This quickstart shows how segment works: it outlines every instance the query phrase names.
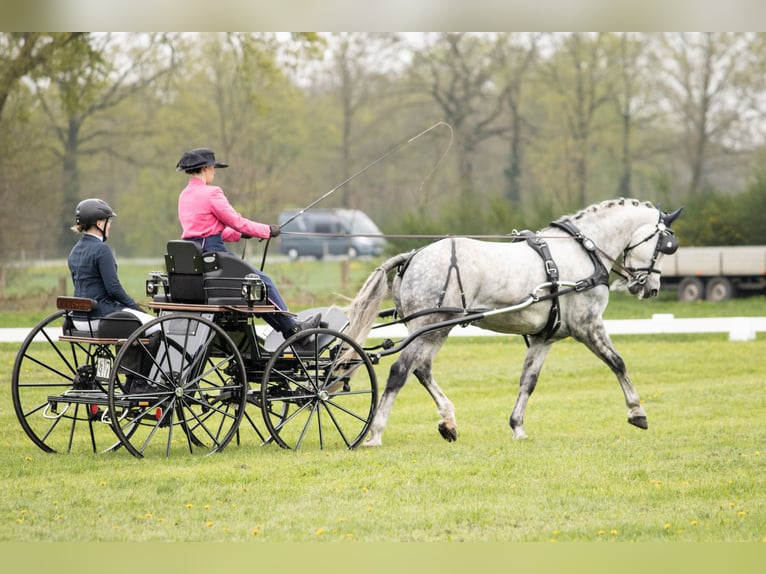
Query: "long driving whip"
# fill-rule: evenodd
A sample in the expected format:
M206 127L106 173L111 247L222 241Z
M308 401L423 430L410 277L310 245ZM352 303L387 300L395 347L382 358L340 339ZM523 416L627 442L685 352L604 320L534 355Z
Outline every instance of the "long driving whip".
M418 187L422 188L425 183L441 162L451 147L453 138L453 130L451 126L445 122L440 122L436 123L412 137L400 143L346 179L279 225L280 229L318 204L339 189L374 166L427 133L441 126L448 127L450 134L450 141L445 151ZM261 266L262 271L264 267L270 241L269 238L264 248Z

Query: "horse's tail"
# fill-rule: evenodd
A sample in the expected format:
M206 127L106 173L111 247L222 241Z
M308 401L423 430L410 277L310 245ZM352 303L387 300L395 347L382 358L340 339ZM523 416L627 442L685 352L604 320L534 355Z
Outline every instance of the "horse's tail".
M375 269L366 280L357 294L352 301L348 310L349 327L344 332L362 347L377 317L380 306L389 291L388 273L406 260L412 253L401 253L390 258Z

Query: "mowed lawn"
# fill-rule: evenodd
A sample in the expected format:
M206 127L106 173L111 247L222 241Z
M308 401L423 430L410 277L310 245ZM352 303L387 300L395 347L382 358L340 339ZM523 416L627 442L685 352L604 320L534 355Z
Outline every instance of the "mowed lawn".
M0 542L166 541L339 542L441 541L584 542L729 541L766 542L766 382L764 337L748 342L728 342L725 335L614 337L648 413L649 431L628 426L622 393L613 374L581 345L569 340L554 345L526 413L527 441L514 441L507 421L514 402L525 346L520 337L451 338L436 359L435 376L456 406L459 441L447 444L437 432L438 417L432 399L412 378L397 399L380 449L287 451L274 446L259 447L254 433L244 433L242 442L212 456L136 460L123 450L106 454L44 454L28 439L17 422L11 401L10 376L17 345L0 346ZM391 358L376 368L382 391Z

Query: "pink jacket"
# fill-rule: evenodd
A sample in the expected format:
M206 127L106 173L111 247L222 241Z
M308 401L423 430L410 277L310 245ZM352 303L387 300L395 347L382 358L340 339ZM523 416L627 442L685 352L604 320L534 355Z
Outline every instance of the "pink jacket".
M191 177L185 189L181 192L178 202L178 215L182 228L182 239L202 238L221 233L224 241L229 242L236 242L240 240L242 234L265 239L270 237L270 229L268 225L249 220L243 217L231 206L220 187L206 185L202 179L195 177Z

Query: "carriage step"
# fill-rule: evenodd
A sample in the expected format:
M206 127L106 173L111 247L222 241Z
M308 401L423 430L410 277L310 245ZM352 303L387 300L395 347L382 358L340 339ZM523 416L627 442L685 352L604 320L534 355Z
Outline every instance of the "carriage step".
M108 398L107 394L101 391L87 390L89 391L71 391L56 395L48 396L48 405L55 405L59 403L66 404L81 404L103 406L108 406ZM151 397L140 396L133 396L129 399L115 399L115 406L128 407L136 405L141 400L146 400Z

